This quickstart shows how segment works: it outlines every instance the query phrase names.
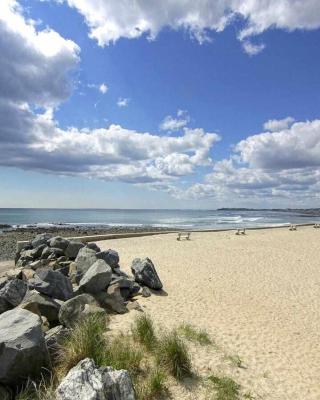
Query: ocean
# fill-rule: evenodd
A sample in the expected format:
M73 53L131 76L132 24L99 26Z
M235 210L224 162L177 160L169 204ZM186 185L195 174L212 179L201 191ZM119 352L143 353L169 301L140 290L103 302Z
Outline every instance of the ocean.
M27 227L36 226L40 227L61 226L116 227L152 227L190 229L218 229L244 227L253 227L276 226L284 224L291 224L320 222L320 217L305 215L301 212L297 211L283 211L255 210L251 211L227 210L171 210L157 209L153 210L147 209L38 209L16 209L0 208L0 225L8 224L13 227Z

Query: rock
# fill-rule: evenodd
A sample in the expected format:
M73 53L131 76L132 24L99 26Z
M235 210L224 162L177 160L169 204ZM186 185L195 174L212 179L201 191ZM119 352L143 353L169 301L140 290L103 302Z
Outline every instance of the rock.
M45 333L46 332L50 329L50 325L49 322L45 316L41 316L42 325L41 328L42 326L42 331Z
M73 327L77 321L89 314L96 313L105 313L105 310L101 308L99 304L94 297L89 294L81 294L69 300L62 304L59 313L59 320L61 324L67 327Z
M48 330L45 335L45 341L49 352L51 357L54 358L57 354L60 346L69 333L71 331L61 325L58 325Z
M46 246L46 244L42 244L33 249L29 251L29 255L35 260L39 258L40 258L41 255L43 251Z
M49 322L53 322L58 321L59 317L60 304L56 301L49 297L39 293L37 291L29 292L20 305L21 308L25 309L47 318Z
M0 399L3 400L10 400L14 397L13 396L10 390L5 387L1 385L0 386Z
M2 276L1 278L0 276L0 289L2 289L2 286L3 288L8 281L8 278L6 276Z
M56 391L57 400L72 400L76 399L83 400L135 400L135 396L133 386L128 371L124 370L115 370L111 367L102 368L98 368L92 359L86 358L78 363L75 367L71 369L65 378L61 382Z
M47 246L47 247L44 248L42 253L41 256L42 259L56 259L64 255L64 251L59 248L56 248Z
M42 233L44 234L38 234L31 242L31 244L34 249L41 245L47 245L48 242L51 238L53 236L47 233Z
M131 269L136 281L137 282L146 286L152 289L158 290L162 289L163 286L152 262L149 258L141 259L136 257L132 263Z
M150 291L147 287L143 287L141 293L142 297L149 297L151 296L151 292Z
M10 279L12 280L8 280L6 284L4 285L0 291L0 303L5 304L5 302L9 304L9 308L7 308L7 309L15 307L19 305L22 301L26 293L27 289L27 284L23 281L19 279ZM1 305L0 304L0 309L1 309Z
M93 293L91 294L97 293L107 288L111 280L112 275L112 271L110 266L102 259L98 259L88 270L84 275L81 280L79 284L79 290L88 293Z
M99 252L102 250L98 247L100 246L95 245L97 244L93 242L90 242L86 244L86 248L87 247L95 251L95 252Z
M119 263L119 256L117 252L114 250L110 249L106 251L97 252L96 256L98 259L102 259L109 265L113 268L117 268Z
M58 236L50 239L48 243L50 247L54 248L58 248L62 250L63 251L65 251L68 246L69 242L68 240Z
M44 265L43 261L45 260L37 260L35 261L28 264L30 265L28 265L31 269L35 270L44 266Z
M23 267L18 267L20 268L14 268L9 270L5 272L5 276L9 279L22 279L22 273Z
M30 242L26 244L20 249L20 250L16 252L15 257L15 263L16 265L18 261L21 256L21 253L26 250L29 250L33 248Z
M84 244L80 242L74 241L69 241L67 248L65 250L65 256L69 258L70 259L74 259L76 258L78 254L80 249L84 247Z
M57 261L59 263L66 262L70 262L66 256L62 256L58 258Z
M123 297L121 293L121 290L118 284L116 284L108 287L107 291L103 291L95 295L95 297L103 307L107 307L106 308L119 314L123 314L127 312L126 304Z
M22 280L28 281L30 279L34 277L35 271L33 269L27 268L23 268L21 272L21 276Z
M77 282L79 282L84 274L85 274L90 267L94 264L97 259L95 251L87 247L84 247L80 249L75 261L77 266L77 274L76 278Z
M139 284L133 280L129 278L122 276L118 276L113 274L113 277L111 282L110 285L118 284L121 290L122 295L126 300L134 296L139 292L141 288Z
M69 267L69 277L72 283L76 283L77 266L78 265L74 262L72 262Z
M39 292L54 298L64 301L70 299L73 295L72 285L70 279L59 272L46 267L47 268L41 268L36 271L34 278L29 280L29 285L33 288Z
M42 367L48 366L48 353L41 327L41 321L38 316L26 310L16 308L16 309L8 311L0 315L0 383L5 384L14 385L21 384L21 381L30 378L36 378L40 373Z

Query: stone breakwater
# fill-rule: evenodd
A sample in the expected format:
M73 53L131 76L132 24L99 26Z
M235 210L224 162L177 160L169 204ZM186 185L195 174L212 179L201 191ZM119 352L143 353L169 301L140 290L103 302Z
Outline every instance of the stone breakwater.
M6 398L4 393L9 393L28 379L37 379L43 370L49 366L62 340L73 328L78 321L91 314L125 313L132 309L142 310L137 300L138 296L150 297L152 290L161 290L163 286L155 267L149 258L142 259L138 258L134 259L131 266L132 277L120 269L120 258L118 252L112 249L103 251L94 243L81 243L45 233L37 235L15 255L15 267L0 276L0 398ZM102 369L97 368L91 360L85 359L73 368L57 389L57 399L77 398L82 399L93 398L99 400L111 398L117 400L134 399L134 391L127 371L115 371L110 367ZM89 382L91 378L97 381L92 387ZM88 398L87 390L89 385L92 392ZM107 397L114 393L114 397Z

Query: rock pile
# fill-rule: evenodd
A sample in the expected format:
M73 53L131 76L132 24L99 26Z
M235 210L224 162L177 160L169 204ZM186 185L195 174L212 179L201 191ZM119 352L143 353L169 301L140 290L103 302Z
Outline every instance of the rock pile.
M78 320L91 313L124 313L131 309L142 309L133 298L139 294L145 297L152 295L148 288L156 290L162 289L162 284L151 259L135 259L131 267L133 278L120 270L118 253L114 250L103 251L94 243L87 244L45 234L38 235L16 254L15 268L5 273L0 279L0 385L19 385L23 380L37 376L42 368L50 365L50 358L55 352L60 341ZM91 360L84 360L69 373L65 380L76 378L79 399L92 397L81 397L85 390L93 390L92 398L96 399L93 388L81 382L84 376L88 378L90 374L102 377L101 386L107 387L105 397L98 398L135 399L129 393L126 397L113 395L122 391L117 386L119 382L127 382L124 389L131 393L126 371L100 370L93 365ZM72 389L69 395L64 381L58 388L57 396L62 399L72 398Z

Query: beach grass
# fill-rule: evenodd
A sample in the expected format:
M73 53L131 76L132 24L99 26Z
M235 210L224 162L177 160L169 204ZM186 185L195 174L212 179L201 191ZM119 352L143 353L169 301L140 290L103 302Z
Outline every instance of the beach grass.
M204 330L200 330L189 324L183 323L185 324L180 325L178 329L179 333L180 333L188 340L193 342L198 343L203 346L212 345L213 343L208 333Z
M213 375L211 375L207 378L210 388L214 391L213 395L212 400L240 400L240 385L233 380L232 378L224 376L221 377Z
M133 337L148 350L150 351L154 350L157 344L157 338L155 332L154 325L152 319L147 315L143 314L143 315L136 317L133 324L132 329Z
M151 367L148 373L148 376L144 379L139 381L136 385L136 392L138 400L147 400L163 398L168 392L166 381L167 377L164 371L157 367Z
M159 342L157 348L157 360L160 366L164 367L167 371L177 379L180 380L184 377L191 375L191 359L186 345L179 335L177 331L174 330L168 333L164 333L162 337L160 337Z

